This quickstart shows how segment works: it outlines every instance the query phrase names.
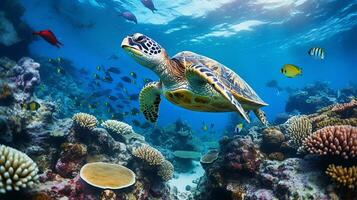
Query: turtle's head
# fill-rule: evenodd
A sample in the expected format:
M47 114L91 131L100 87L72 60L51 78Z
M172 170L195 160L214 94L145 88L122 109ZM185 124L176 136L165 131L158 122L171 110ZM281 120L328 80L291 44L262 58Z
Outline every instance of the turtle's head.
M136 33L128 36L123 39L121 46L132 58L140 64L151 69L153 69L165 61L168 57L165 50L156 42L150 38L140 33Z

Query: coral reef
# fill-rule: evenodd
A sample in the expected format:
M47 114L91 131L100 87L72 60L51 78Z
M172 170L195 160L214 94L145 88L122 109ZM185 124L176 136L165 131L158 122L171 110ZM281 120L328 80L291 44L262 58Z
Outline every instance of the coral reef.
M303 116L295 116L291 118L286 122L288 127L287 130L288 133L295 147L297 148L301 147L303 142L312 132L312 124L310 120L307 116L301 115Z
M326 171L326 175L327 173L331 178L333 181L342 186L346 187L350 189L357 189L357 166L348 167L336 166L334 164L330 164L332 165L329 165Z
M80 177L87 183L95 187L103 189L120 189L128 187L134 184L136 175L133 171L123 166L115 164L100 162L93 163L89 163L83 166L80 171Z
M91 130L95 128L96 128L98 121L95 116L89 114L83 113L76 113L72 118L74 122L74 125L75 129L82 130Z
M117 134L123 135L132 133L133 132L134 132L131 126L125 123L115 120L105 120L101 125L107 130L112 133Z
M340 156L345 159L355 158L357 154L357 128L350 126L342 125L340 126L329 126L319 130L315 132L308 137L304 141L303 146L310 154L329 155Z
M0 193L6 193L6 191L10 191L15 190L17 191L21 188L33 187L34 185L38 183L38 169L36 163L30 158L25 154L13 148L2 145L0 145Z
M161 152L152 147L148 145L143 145L133 150L132 154L136 157L138 158L145 163L151 166L163 165L162 164L165 159Z
M114 191L112 190L104 190L101 194L99 200L116 200L117 198L117 197Z
M159 166L157 174L162 180L167 181L171 180L173 178L174 168L174 167L171 162L170 162L166 160Z

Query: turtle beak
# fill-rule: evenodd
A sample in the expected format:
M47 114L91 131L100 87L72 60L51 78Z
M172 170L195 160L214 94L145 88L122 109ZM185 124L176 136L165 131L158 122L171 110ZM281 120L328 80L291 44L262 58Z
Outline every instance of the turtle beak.
M132 45L130 44L132 40L133 39L129 37L125 37L122 42L121 45L121 46L124 50L130 54L132 54L136 56L141 56L143 55L139 48L139 47L135 46L137 45Z

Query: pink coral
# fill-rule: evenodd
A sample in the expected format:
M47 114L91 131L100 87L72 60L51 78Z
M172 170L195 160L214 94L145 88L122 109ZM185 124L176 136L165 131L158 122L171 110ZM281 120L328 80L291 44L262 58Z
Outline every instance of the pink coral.
M332 112L341 112L352 109L353 108L357 107L357 100L354 99L352 100L351 101L347 103L339 104L334 105L331 109Z
M333 155L342 156L344 159L355 158L357 153L357 128L355 127L344 125L339 126L328 126L319 130L315 132L305 139L303 146L308 152L312 154L327 155Z

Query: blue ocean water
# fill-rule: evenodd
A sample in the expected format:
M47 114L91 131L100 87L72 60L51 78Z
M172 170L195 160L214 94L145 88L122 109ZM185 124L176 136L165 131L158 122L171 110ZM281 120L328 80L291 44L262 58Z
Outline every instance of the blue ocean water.
M26 9L23 18L34 30L51 29L64 45L61 49L54 48L42 40L37 40L30 45L31 53L45 57L61 57L72 61L76 67L87 69L91 74L96 73L96 66L101 65L105 67L116 66L123 72L119 75L113 75L114 84L102 84L102 89L113 88L122 75L134 72L138 75L138 84L124 84L130 94L138 93L143 86L142 79L147 78L158 80L157 76L149 70L136 63L121 49L120 44L125 36L138 32L142 33L154 39L172 56L181 51L188 50L210 57L232 69L246 81L269 106L263 108L269 120L273 120L276 115L284 111L288 94L266 86L267 81L275 80L283 87L301 88L316 81L328 81L331 87L336 88L347 86L350 82L357 83L357 44L357 1L321 0L204 0L200 1L182 0L171 1L163 0L154 0L157 10L154 14L137 0L57 0L44 1L40 0L23 0L22 3ZM200 130L203 121L208 124L214 123L217 131L223 130L229 118L229 113L205 113L186 110L173 105L164 99L160 106L158 125L162 126L173 122L178 118L186 120L195 129ZM303 68L303 74L295 78L287 78L279 70L287 62ZM306 54L311 47L322 47L326 54L325 59L321 60L315 59ZM138 24L127 21L119 14L127 9L137 16ZM138 101L131 101L131 107L138 107ZM77 75L78 80L88 81L82 75ZM113 55L119 56L118 60L107 59Z

